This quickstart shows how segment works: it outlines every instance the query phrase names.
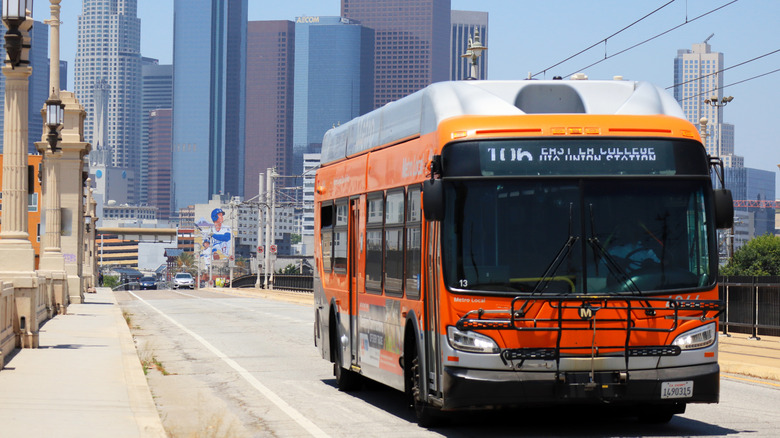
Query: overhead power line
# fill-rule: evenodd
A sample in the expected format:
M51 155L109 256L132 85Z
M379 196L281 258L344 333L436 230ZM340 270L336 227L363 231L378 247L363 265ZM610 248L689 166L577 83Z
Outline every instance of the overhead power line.
M635 25L659 11L668 6L677 0L672 0L649 13L625 27L603 39L580 51L557 63L531 76L532 77L538 76L540 74L545 73L549 70L562 64L599 45L603 43L606 45L607 40L619 34Z
M694 78L687 81L676 84L665 88L667 90L706 78L726 71L755 61L779 52L780 52L780 48L773 51L756 57L751 59L717 71L712 73Z
M684 22L616 53L609 55L606 52L606 43L610 39L668 6L676 0L672 0L627 26L607 37L553 65L542 70L532 75L532 78L544 73L545 74L550 70L582 54L603 43L605 46L605 53L604 58L589 65L564 76L570 76L577 72L583 71L600 63L631 50L647 43L679 28L687 24L691 23L711 14L732 4L740 0L733 0L689 20L687 16L687 9L686 12L686 17Z
M566 76L570 76L578 72L586 70L607 60L643 45L660 37L711 14L732 4L737 2L739 0L732 0L732 1L709 11L694 18L689 20L686 17L686 21L680 24L640 42L618 52L608 56L605 54L604 58L585 67L578 69L573 72L566 75Z
M771 74L775 73L780 72L780 68L761 74L745 79L732 83L725 85L720 89L723 89L746 82ZM713 88L715 89L708 90L701 93L684 98L682 101L706 95L709 96L718 91L719 88Z

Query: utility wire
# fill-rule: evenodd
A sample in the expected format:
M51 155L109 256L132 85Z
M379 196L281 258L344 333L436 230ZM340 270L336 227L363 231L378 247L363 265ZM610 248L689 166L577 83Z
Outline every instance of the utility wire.
M746 64L757 60L771 55L780 52L780 48L771 52L764 54L743 62L734 65L715 72L682 82L665 88L667 90L706 78L726 71Z
M751 77L743 80L728 84L729 85L725 85L720 89L723 89L759 78L765 76L775 73L780 72L780 68L768 72ZM706 95L710 95L712 93L716 92L720 88L715 88L710 90L691 96L682 99L682 101Z
M739 0L732 0L730 2L709 11L690 20L686 20L685 22L671 28L647 39L631 46L612 55L606 56L602 59L583 68L578 69L573 72L566 75L567 77L572 75L575 73L586 70L607 60L624 53L637 47L647 43L675 30L683 26L693 22L737 2Z
M614 33L603 39L580 51L557 63L531 76L532 78L546 72L551 69L558 66L603 43L606 45L607 40L619 34L642 21L647 18L669 5L675 2L677 0L672 0L667 3L663 5L627 26Z

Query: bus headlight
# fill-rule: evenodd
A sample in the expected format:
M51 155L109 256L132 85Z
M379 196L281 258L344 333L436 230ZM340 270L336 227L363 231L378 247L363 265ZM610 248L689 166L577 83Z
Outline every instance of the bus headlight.
M680 335L673 341L673 345L677 345L683 350L689 350L707 347L713 344L716 339L716 333L715 324L712 323L707 325L688 331Z
M500 350L496 342L489 337L472 331L461 331L453 326L449 326L447 332L450 345L455 349L469 352L480 353L498 353Z

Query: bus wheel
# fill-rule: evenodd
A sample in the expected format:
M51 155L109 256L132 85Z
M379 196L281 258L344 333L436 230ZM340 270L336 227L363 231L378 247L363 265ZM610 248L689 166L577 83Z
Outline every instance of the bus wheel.
M347 392L358 391L362 386L362 377L357 373L351 370L342 367L342 349L337 337L335 334L331 337L331 349L335 350L334 375L336 379L337 386L340 391Z
M420 385L421 379L420 372L419 357L416 353L416 348L413 354L413 359L410 366L407 371L407 386L410 390L408 395L410 398L410 406L414 409L419 427L436 427L439 423L439 412L422 399L422 393Z

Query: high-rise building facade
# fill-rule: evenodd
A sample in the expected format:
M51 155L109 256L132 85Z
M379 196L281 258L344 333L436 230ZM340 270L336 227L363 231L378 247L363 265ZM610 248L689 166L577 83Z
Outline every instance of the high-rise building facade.
M174 0L174 48L173 179L175 209L208 201L215 194L243 196L244 184L245 125L247 22L248 0Z
M149 147L150 143L150 134L149 129L151 121L152 112L161 109L172 109L173 101L173 65L161 65L155 60L144 57L142 68L142 91L141 114L141 151L139 185L139 202L144 203L150 202L148 191L149 169L152 158ZM168 144L169 150L172 145Z
M300 175L303 170L303 155L307 153L319 153L323 137L328 129L373 110L374 74L374 31L343 17L297 17L295 27L295 66L294 115L294 161L293 174Z
M397 100L423 88L431 83L448 80L450 64L450 22L451 4L450 0L341 0L341 16L353 20L357 20L361 25L375 30L374 108L378 108L389 102Z
M82 0L82 12L78 18L77 54L75 58L74 89L76 96L86 111L84 126L85 141L92 144L93 150L108 149L111 153L111 166L133 177L126 180L135 182L139 169L141 137L141 67L140 44L140 20L137 16L137 0ZM129 202L137 202L137 186L133 182L129 190Z
M471 74L471 59L462 57L468 49L469 39L474 39L477 34L482 45L488 48L488 12L452 10L451 15L451 25L450 80L463 80L469 78ZM483 80L488 79L488 51L484 50L478 60L477 79Z
M775 233L775 206L760 206L750 207L749 201L772 201L776 200L775 185L775 172L767 171L758 169L741 167L742 168L724 168L725 186L732 191L733 199L739 201L734 210L750 212L754 222L753 227L755 233L752 237Z
M31 154L38 154L35 143L42 141L43 127L43 120L41 114L41 110L44 106L51 93L49 89L49 61L48 57L49 37L48 25L39 21L35 21L30 34L31 46L29 57L32 68L32 73L28 80L28 140L27 151ZM4 101L5 91L5 76L0 73L0 105ZM0 153L2 153L4 136L2 128L4 120L4 114L0 109ZM4 46L0 43L0 59L5 59L6 55ZM5 26L0 25L0 38L4 37L6 30ZM0 5L0 11L2 11L2 5Z
M680 49L674 61L674 97L681 105L688 121L699 127L702 116L708 120L707 129L706 148L709 155L723 157L725 167L744 167L744 158L735 154L734 147L735 143L734 126L723 122L724 109L711 106L703 101L713 98L719 101L726 95L723 91L724 79L723 70L725 66L723 53L711 51L711 46L706 42L693 44L691 49Z
M244 185L246 198L250 198L258 194L258 175L266 172L268 168L275 168L280 175L289 175L288 169L292 156L293 108L293 87L295 27L293 21L283 21L253 21L248 23L247 42L247 91L246 113L247 119L254 121L246 126L245 180Z
M148 204L157 208L157 219L170 220L172 213L171 172L172 162L172 110L169 108L152 110L148 119L148 161L147 182Z

